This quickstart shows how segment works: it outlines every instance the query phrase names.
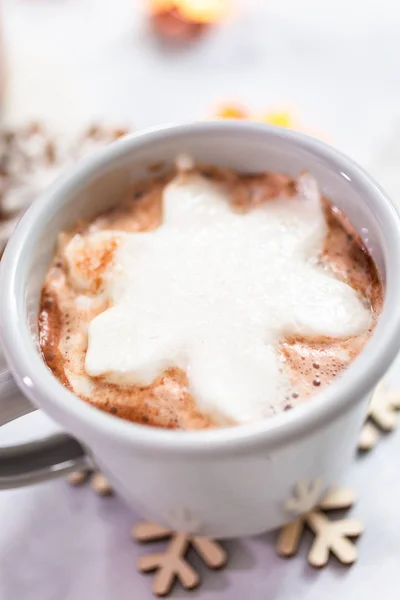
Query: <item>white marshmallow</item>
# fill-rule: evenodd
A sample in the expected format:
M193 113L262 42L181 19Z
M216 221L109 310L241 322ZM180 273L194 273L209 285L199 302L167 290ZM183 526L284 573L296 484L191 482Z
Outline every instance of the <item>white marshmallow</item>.
M323 248L327 228L316 184L309 175L302 176L297 197L274 199L244 214L235 213L224 188L196 174L175 177L164 191L164 222L157 230L141 233L125 233L115 253L105 284L112 307L93 319L89 327L89 339L85 369L90 376L103 376L114 382L148 385L168 367L178 367L187 372L190 390L200 407L242 423L267 416L281 409L290 390L290 385L278 352L278 344L286 335L299 334L306 337L326 336L345 338L359 334L368 328L372 315L353 288L338 280L315 260Z

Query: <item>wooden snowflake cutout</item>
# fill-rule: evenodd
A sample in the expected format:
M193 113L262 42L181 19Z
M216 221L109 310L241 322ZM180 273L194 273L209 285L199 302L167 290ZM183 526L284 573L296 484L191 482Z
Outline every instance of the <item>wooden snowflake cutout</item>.
M90 485L92 490L97 494L101 496L108 496L113 494L113 491L108 481L104 475L98 471L91 469L83 469L85 470L74 471L68 474L66 479L69 484L73 486L80 486L86 483L90 480Z
M149 522L142 522L132 528L132 536L134 540L141 542L148 542L169 539L169 542L164 552L154 553L140 557L137 564L138 570L142 572L156 571L152 588L153 593L158 596L164 596L168 594L176 580L180 582L185 589L193 589L199 585L200 579L198 574L189 563L186 558L186 553L191 545L210 569L217 569L223 567L227 560L227 554L219 543L209 538L201 536L188 534L180 531L174 531L157 524Z
M368 409L366 421L361 431L359 442L359 450L366 451L372 449L376 444L380 437L380 431L388 432L393 430L398 425L398 418L396 413L400 408L400 393L391 391L382 380L376 387L373 393Z
M301 515L308 512L317 505L321 495L322 489L322 481L320 477L315 480L310 482L301 481L296 485L293 497L287 500L284 504L285 510L293 515Z
M308 561L312 566L321 567L326 566L331 552L342 564L351 564L357 560L358 555L356 546L349 538L358 537L364 530L363 522L354 518L345 518L337 520L332 520L324 513L328 511L348 508L352 506L355 500L355 495L353 491L348 489L336 489L327 493L316 508L310 510L282 528L276 544L276 550L279 555L286 557L293 556L298 550L302 533L306 526L314 533L315 537L308 555Z

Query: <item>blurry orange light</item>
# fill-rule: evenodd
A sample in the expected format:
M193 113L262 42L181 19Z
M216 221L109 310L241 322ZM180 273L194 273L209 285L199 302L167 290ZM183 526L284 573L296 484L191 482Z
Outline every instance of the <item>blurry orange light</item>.
M151 12L154 14L164 13L172 11L177 11L182 18L189 21L206 24L222 21L228 12L229 0L149 0Z
M281 109L272 109L264 113L258 114L253 113L246 108L238 104L230 103L225 103L215 113L215 117L226 119L246 119L258 122L266 123L277 126L293 130L301 131L317 138L322 139L329 143L329 138L324 134L320 132L311 130L303 125L300 119L298 118L295 110Z
M229 119L246 119L250 118L249 112L243 107L239 105L231 104L225 104L218 109L217 114L218 118Z
M225 103L216 112L216 116L220 118L231 119L247 119L270 124L286 128L295 129L299 127L297 120L291 111L283 109L274 109L262 114L257 114L253 113L241 105L232 103Z
M286 128L295 129L299 127L292 115L289 111L281 110L271 110L265 114L255 119L270 124Z

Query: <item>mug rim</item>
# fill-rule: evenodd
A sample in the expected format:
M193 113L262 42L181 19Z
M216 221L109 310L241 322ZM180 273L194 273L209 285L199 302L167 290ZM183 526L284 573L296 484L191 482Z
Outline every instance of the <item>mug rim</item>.
M148 451L212 453L218 451L230 452L260 444L271 449L306 435L348 410L368 393L387 369L397 353L400 331L400 276L400 218L393 204L376 182L359 166L344 154L321 141L301 133L259 123L225 120L165 125L145 130L127 136L85 158L59 178L24 214L8 244L1 262L0 329L5 355L18 384L24 393L39 405L56 405L59 412L66 413L88 426L116 439L140 446ZM386 277L386 288L383 308L377 324L367 346L338 379L308 401L294 409L257 422L225 428L188 431L171 430L133 423L102 411L90 405L65 388L50 371L37 351L27 322L21 313L23 298L16 295L18 276L26 242L37 228L49 205L78 188L108 164L133 151L144 143L153 143L172 136L203 132L208 135L218 131L226 133L230 131L250 133L274 139L283 139L295 146L307 150L316 158L323 158L354 186L372 199L385 233L383 249Z

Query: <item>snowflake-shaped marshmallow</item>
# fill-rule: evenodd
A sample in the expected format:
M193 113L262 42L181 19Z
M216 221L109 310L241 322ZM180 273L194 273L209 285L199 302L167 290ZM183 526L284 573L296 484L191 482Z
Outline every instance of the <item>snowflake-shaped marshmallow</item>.
M186 173L175 178L163 191L163 224L155 230L136 233L120 233L114 260L105 280L105 291L112 306L90 322L86 369L88 375L107 377L110 381L148 385L167 368L178 367L187 373L191 392L203 409L217 412L237 422L244 422L264 417L284 402L290 388L278 351L279 342L289 335L308 337L325 336L344 338L366 331L370 321L370 311L351 287L335 278L329 270L317 261L326 237L326 224L316 183L308 174L301 177L297 197L272 199L245 213L235 211L225 188L194 173Z

